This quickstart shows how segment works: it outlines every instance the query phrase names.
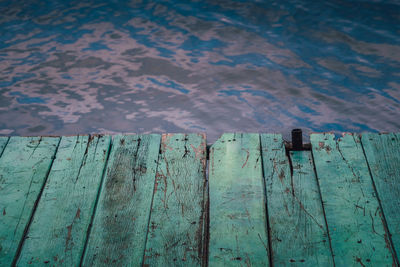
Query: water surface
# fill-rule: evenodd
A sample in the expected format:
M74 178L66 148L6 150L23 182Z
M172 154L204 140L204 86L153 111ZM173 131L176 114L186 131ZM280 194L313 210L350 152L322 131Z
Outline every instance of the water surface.
M232 0L194 1L50 1L29 0L25 1L0 1L0 135L56 135L90 133L206 132L211 143L223 132L279 132L288 134L290 129L300 127L307 131L400 131L400 5L398 1L349 0L321 1L298 0L276 1L236 1Z

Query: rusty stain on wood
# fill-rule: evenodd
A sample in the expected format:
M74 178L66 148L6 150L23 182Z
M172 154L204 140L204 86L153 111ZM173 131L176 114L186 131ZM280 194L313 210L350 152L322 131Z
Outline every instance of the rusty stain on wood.
M360 137L350 133L337 140L332 134L311 134L311 144L305 144L306 151L295 151L277 134L224 134L208 151L205 134L121 135L113 137L100 135L53 137L0 137L0 261L2 265L27 265L102 266L106 265L141 266L166 265L170 266L259 265L299 265L350 266L397 265L400 245L400 134L364 134Z

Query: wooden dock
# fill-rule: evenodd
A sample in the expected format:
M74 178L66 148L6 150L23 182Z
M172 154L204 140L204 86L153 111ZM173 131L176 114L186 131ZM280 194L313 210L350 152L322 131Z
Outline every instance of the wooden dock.
M186 134L46 137L0 137L0 266L295 266L397 266L400 253L400 134L366 134L359 135L346 134L338 140L331 134L314 134L310 136L312 150L288 151L280 134L225 134L207 151L205 134Z

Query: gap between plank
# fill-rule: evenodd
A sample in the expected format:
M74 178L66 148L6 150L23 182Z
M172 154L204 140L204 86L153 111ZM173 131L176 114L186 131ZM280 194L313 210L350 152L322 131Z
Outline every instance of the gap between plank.
M293 193L294 195L293 182L293 165L292 160L290 156L290 151L293 151L290 149L285 145L285 153L288 160L289 165L290 169L291 180L292 190L293 188Z
M101 180L99 184L94 206L89 225L87 231L82 253L80 259L79 266L82 266L83 261L86 251L87 246L91 231L94 219L97 209L99 199L102 187L104 181L104 177L106 173L109 161L109 157L111 152L113 142L113 138L110 136L111 139L109 144L108 151L106 157L106 161L104 165ZM90 134L89 136L89 140L90 140L91 136ZM99 140L101 136L99 134ZM88 141L88 144L89 146L89 142Z
M379 206L380 212L382 213L383 223L384 228L387 235L387 237L390 243L390 249L392 253L392 255L397 265L398 266L399 266L399 262L395 248L391 236L390 231L388 227L387 221L384 213L379 195L377 190L376 187L372 172L366 154L363 143L362 142L362 137L363 136L359 135L360 140L360 144L362 149L365 160L367 164L368 169L372 183L373 187Z
M143 266L144 265L145 255L148 238L149 227L150 223L152 210L155 191L154 189L157 182L157 176L158 174L160 157L162 153L162 133L160 136L160 142L159 153L157 159L156 165L157 165L155 174L154 179L152 194L152 198L151 201L149 214L147 223L146 232L146 236L144 244L144 249L142 255L142 259L141 266Z
M7 146L10 139L10 137L8 137L6 142L4 146L2 151L0 153L0 158L1 158Z
M327 222L324 204L322 197L322 195L319 182L315 164L315 162L312 147L310 146L312 162L313 164L313 168L315 176L315 179L317 183L319 195L320 197L320 201L322 205L322 209L326 227L326 229L328 237L329 245L331 253L333 265L334 267L336 266L335 261L334 255L332 247L331 239L329 231L328 223Z
M266 224L268 236L268 252L269 266L272 267L273 265L273 255L271 241L271 231L269 219L268 208L268 199L266 189L266 183L264 171L264 165L263 150L262 145L261 134L259 134L259 140L261 163L262 180L263 186L264 195L265 199L265 204L264 202L265 208Z
M203 254L203 259L202 266L204 267L208 267L208 258L209 252L208 254L209 242L209 180L208 182L209 176L209 172L208 170L209 166L209 162L208 155L209 149L207 145L206 144L205 159L204 181L203 196L203 219L202 217L203 229L202 233L203 235L203 246L202 250Z
M24 242L30 226L33 220L34 215L36 211L38 204L40 200L46 184L48 179L49 174L52 168L54 161L55 161L58 150L62 137L59 137L59 142L58 140L57 146L54 153L52 157L52 160L48 169L45 176L46 176L40 189L39 195L35 201L34 205L27 224L26 225L24 229L22 237L18 245L18 247L16 253L12 262L11 266L16 266L16 264L21 253ZM39 145L42 139L42 135L39 140Z
M203 208L204 215L203 220L203 239L204 237L203 244L203 262L202 266L206 267L208 266L209 246L209 224L210 220L209 211L209 185L208 180L206 180L205 183L205 187L204 189L205 191L203 195L203 199L204 203Z

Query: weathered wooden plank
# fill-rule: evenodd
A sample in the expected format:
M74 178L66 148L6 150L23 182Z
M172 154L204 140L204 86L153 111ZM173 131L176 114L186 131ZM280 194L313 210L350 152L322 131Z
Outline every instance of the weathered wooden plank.
M329 244L329 239L317 182L313 167L313 163L310 151L291 151L290 153L293 175L291 172L289 161L287 157L283 140L281 134L262 134L261 138L264 175L266 184L267 206L269 221L272 263L276 266L290 266L298 264L303 264L309 266L333 266L333 259Z
M4 266L8 266L12 263L24 234L24 232L31 218L35 204L41 191L51 165L59 142L59 138L43 137L11 137L0 159L0 209L1 213L0 226L0 265Z
M5 149L7 142L8 144L9 137L5 137L4 136L0 137L0 157L2 154L4 149Z
M209 221L209 266L240 266L244 265L251 266L269 266L268 249L268 239L265 204L264 185L262 172L259 134L225 134L211 147L210 154L209 187L209 210L210 214Z
M161 136L153 134L151 135L138 135L118 136L114 138L106 173L102 187L94 220L83 262L83 266L106 266L110 265L121 266L141 266L143 259L147 232L154 187Z
M362 135L361 139L365 154L370 167L371 172L379 198L381 202L381 206L386 219L393 244L397 255L397 260L400 253L400 133L382 134L367 133Z
M144 266L201 266L206 260L203 248L204 241L203 226L205 217L204 202L206 155L206 144L205 135L199 134L164 134L162 138L160 155L150 220L145 255Z
M79 266L86 239L87 232L92 215L104 168L107 158L111 140L109 136L104 137L98 136L70 136L62 138L52 168L50 172L31 224L19 258L16 264L21 266L32 265L42 265L47 264L61 266Z
M376 197L364 154L358 136L347 134L336 141L333 134L311 134L311 141L316 170L325 211L336 266L388 266L395 265L394 258L391 251L378 201Z

